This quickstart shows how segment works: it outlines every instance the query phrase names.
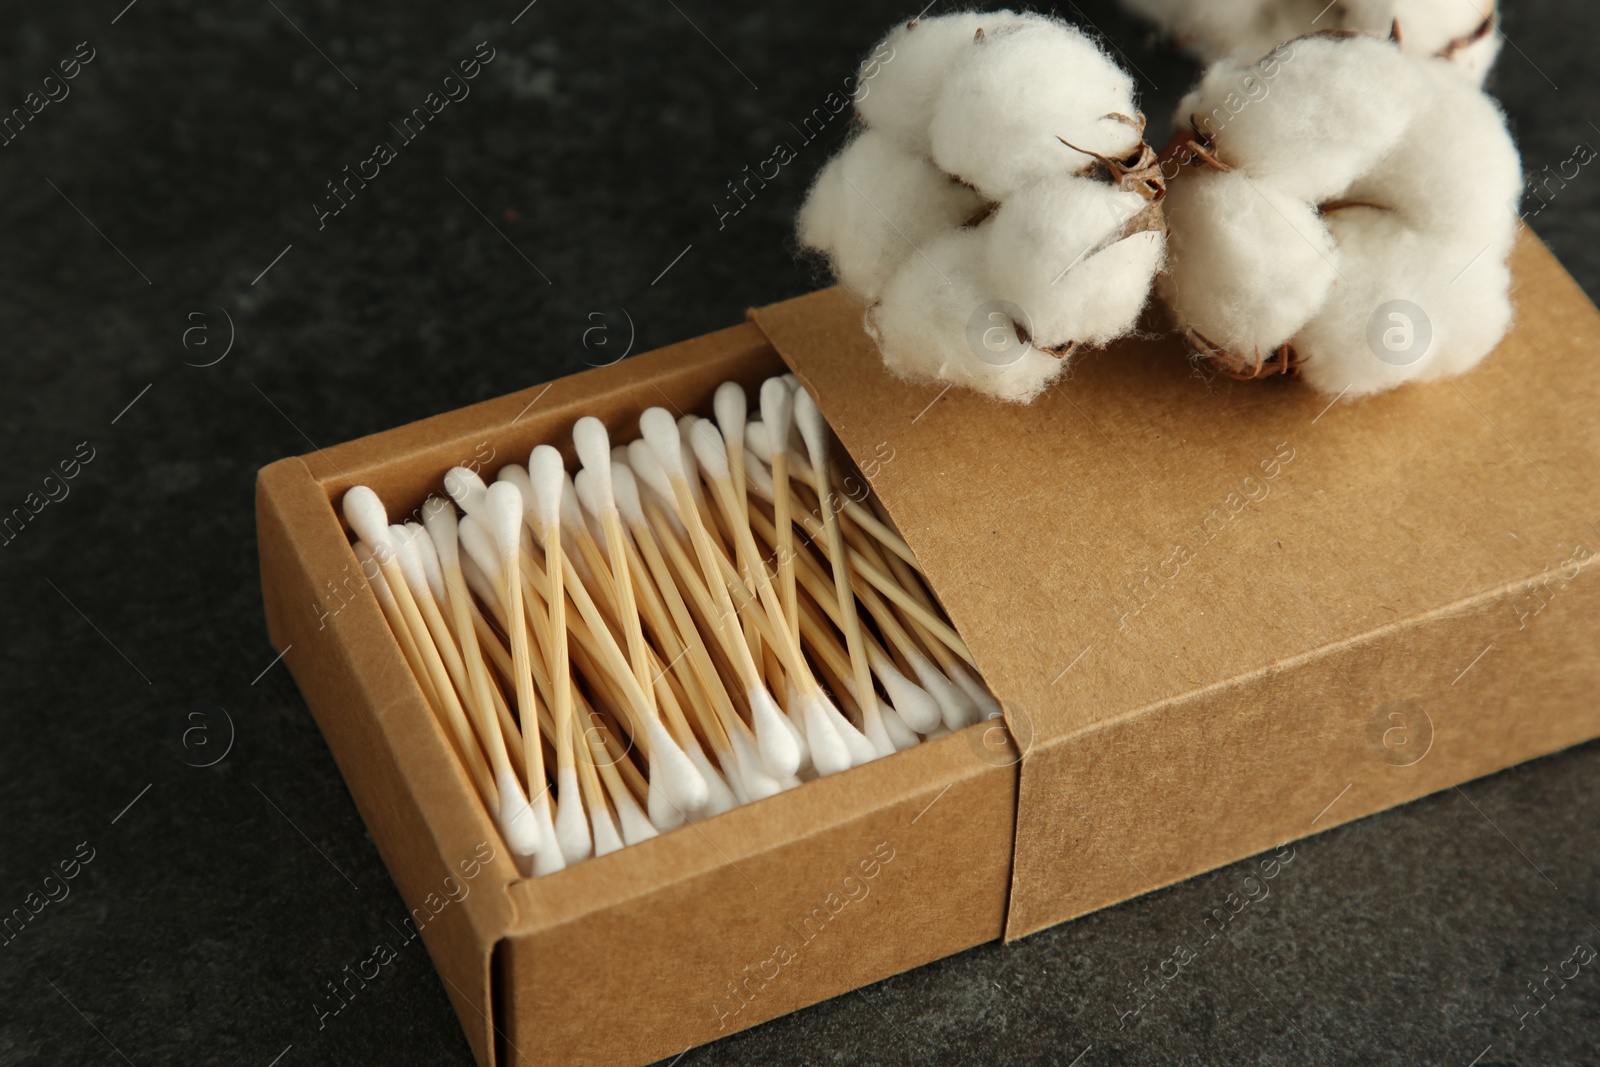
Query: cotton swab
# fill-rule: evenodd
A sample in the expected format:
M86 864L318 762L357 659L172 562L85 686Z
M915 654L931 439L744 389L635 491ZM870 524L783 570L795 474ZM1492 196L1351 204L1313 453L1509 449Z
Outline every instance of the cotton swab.
M763 763L774 778L791 777L799 768L799 750L779 720L782 714L761 679L747 643L740 634L735 641L729 633L737 615L717 563L717 550L712 544L687 483L682 459L683 447L678 426L663 408L650 408L640 417L640 428L646 442L663 469L680 510L680 517L689 531L708 587L724 613L717 622L733 654L751 711Z
M809 393L801 388L795 396L794 416L806 445L822 505L824 527L831 554L841 619L852 665L858 700L861 704L867 735L883 755L895 750L882 722L858 619L850 569L835 507L828 462L828 428Z
M573 706L571 696L562 560L561 523L548 521L558 515L551 502L558 502L564 470L559 452L550 446L541 444L530 453L528 472L536 504L545 523L542 540L546 556L546 579L550 587L545 601L549 615L549 644L547 668L554 688L555 747L558 761L558 788L561 805L556 826L563 843L563 854L570 864L586 856L592 846L588 825L578 802L579 795L573 738ZM518 497L517 527L520 532L525 514Z
M479 749L445 668L397 561L397 547L387 522L387 513L377 495L365 486L355 486L346 492L342 501L345 517L359 537L371 547L374 560L383 574L431 683L434 695L440 701L467 771L484 800L498 809L499 799L493 779Z
M517 713L522 717L523 749L527 763L528 789L542 839L541 846L533 855L533 874L542 875L565 868L568 843L558 835L550 809L550 793L544 765L544 746L536 743L539 735L539 709L533 693L533 669L530 663L527 622L523 619L521 534L522 528L522 494L509 482L497 482L485 492L484 506L505 584L506 625L510 630L512 662L517 675Z
M669 828L680 823L687 813L703 807L709 797L708 787L692 763L662 725L656 712L652 686L641 686L632 667L622 653L569 558L564 552L547 555L549 573L564 567L565 591L571 595L588 629L594 649L612 671L610 681L617 687L643 735L650 766L649 815L658 828ZM561 527L560 504L566 480L565 470L546 460L541 461L540 481L533 486L545 537L552 526Z
M498 719L482 651L471 618L472 608L459 561L456 510L442 499L431 496L423 505L424 525L434 550L446 602L454 618L456 637L470 678L499 792L498 824L508 844L518 855L533 855L539 843L537 821L514 769Z
M368 489L352 488L343 503L370 586L425 699L524 872L542 875L800 785L919 743L999 707L968 666L970 656L929 592L907 547L871 498L853 499L838 487L851 468L830 463L832 441L815 405L790 375L762 382L756 423L743 385L724 381L710 401L715 421L650 408L639 420L641 439L617 445L598 418L581 417L571 432L579 463L575 479L549 444L485 479L465 466L448 470L444 485L455 505L431 496L416 523L390 528L382 505Z

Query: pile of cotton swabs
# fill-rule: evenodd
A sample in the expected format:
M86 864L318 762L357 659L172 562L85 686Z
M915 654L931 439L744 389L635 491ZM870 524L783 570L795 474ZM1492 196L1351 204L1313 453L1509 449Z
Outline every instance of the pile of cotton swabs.
M831 459L832 437L811 396L787 375L762 384L759 420L749 421L744 389L729 381L715 392L715 421L650 408L638 420L642 439L614 448L601 421L585 416L572 431L580 468L573 478L555 447L540 444L524 466L506 465L489 485L468 468L454 467L443 480L452 501L433 495L422 507L423 524L392 525L373 490L356 485L342 499L358 556L411 669L469 776L525 873L542 874L872 760L999 712L972 668L969 654L923 583L915 560L857 474L848 495Z

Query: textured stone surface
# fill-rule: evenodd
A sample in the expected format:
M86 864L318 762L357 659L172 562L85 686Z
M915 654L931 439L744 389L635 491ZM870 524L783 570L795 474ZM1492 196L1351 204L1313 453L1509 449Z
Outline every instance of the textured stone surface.
M309 0L207 5L111 2L14 8L0 43L0 108L13 108L86 39L96 57L1 154L0 511L18 505L86 440L94 458L0 555L5 600L0 811L0 909L18 908L83 841L94 851L63 901L49 904L0 953L0 1064L467 1064L469 1050L426 956L414 946L319 1030L323 985L367 956L405 912L290 678L265 642L251 510L254 470L273 459L404 422L738 321L745 308L807 291L820 277L794 258L788 223L810 177L846 132L843 118L806 146L795 128L850 73L858 53L909 8L785 2L742 11L697 1L619 5L505 4L348 5ZM681 1056L680 1067L732 1064L1594 1063L1600 1038L1600 976L1586 969L1519 1030L1516 999L1585 940L1599 948L1600 747L1589 745L1303 842L1266 897L1204 946L1194 924L1244 883L1250 865L1236 865L1006 947L987 946ZM1600 138L1592 65L1600 8L1508 0L1507 46L1496 79L1533 172ZM353 168L483 40L497 51L464 101L451 104L320 231L314 206L347 164ZM1593 296L1600 293L1600 172L1585 168L1532 223ZM1107 5L1063 6L1122 41L1158 123L1194 70ZM800 154L736 216L724 184L768 158L781 140ZM1129 985L1159 970L1182 940L1198 957L1135 1017Z

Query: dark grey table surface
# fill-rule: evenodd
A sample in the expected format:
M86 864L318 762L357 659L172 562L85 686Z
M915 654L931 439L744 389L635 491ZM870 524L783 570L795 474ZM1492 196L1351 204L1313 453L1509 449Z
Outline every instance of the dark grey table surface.
M414 948L322 1028L316 1013L324 986L406 914L306 708L264 634L253 532L253 474L272 459L365 434L740 321L746 307L802 293L823 281L794 255L789 222L812 175L845 133L844 119L808 145L795 132L882 30L917 7L782 1L743 11L695 0L607 3L349 5L319 0L254 0L213 5L99 0L95 3L7 5L0 54L0 108L18 107L62 59L91 55L69 89L0 150L0 511L21 504L63 460L93 455L58 499L0 550L5 693L0 698L0 910L22 907L59 862L90 855L68 889L0 947L0 1064L467 1064L471 1055L431 963ZM1249 872L1237 864L1007 946L988 945L680 1056L677 1065L840 1063L1572 1064L1600 1062L1600 975L1586 967L1535 1016L1523 996L1583 942L1600 948L1600 747L1590 744L1302 841L1270 892L1137 1016L1133 990ZM1600 6L1507 0L1507 44L1494 79L1532 173L1600 140L1594 53ZM1530 221L1592 296L1600 295L1600 172L1588 167ZM336 215L326 185L398 135L391 127L485 40L494 56L478 78ZM1150 115L1165 116L1195 69L1107 4L1060 10L1116 38L1138 71ZM800 155L735 215L726 186L783 140ZM599 1025L627 1004L590 1005Z

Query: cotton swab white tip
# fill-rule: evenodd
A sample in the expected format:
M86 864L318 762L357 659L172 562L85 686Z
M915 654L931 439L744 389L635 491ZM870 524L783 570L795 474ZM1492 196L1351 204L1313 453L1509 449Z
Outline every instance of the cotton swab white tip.
M477 517L470 514L460 521L458 528L459 542L469 561L498 588L504 581L504 564L493 535L488 532ZM498 597L485 598L490 603L497 603Z
M614 494L614 500L621 514L630 527L637 531L645 528L646 522L633 470L624 463L614 462L612 468L612 479Z
M734 381L725 381L714 391L713 408L717 424L726 438L730 441L734 440L734 435L739 434L739 443L742 444L742 430L748 413L748 401L743 386Z
M378 567L371 548L366 541L356 541L353 546L364 576L384 607L393 610L399 610L384 575Z
M763 688L754 688L747 693L762 764L775 779L782 779L794 775L800 767L800 750L786 726L783 714L770 694Z
M738 800L722 776L706 754L697 744L687 749L687 754L707 783L708 789L708 799L706 805L698 812L693 814L695 819L707 818L727 811L738 805Z
M944 725L951 730L957 730L978 720L978 709L976 704L922 655L912 650L906 654L922 687L939 705Z
M828 427L810 392L800 388L794 395L794 417L805 443L812 465L820 471L825 468L828 452Z
M391 537L396 549L396 560L399 564L406 583L413 595L419 597L429 589L426 574L417 545L418 538L407 527L399 525L391 525L390 530Z
M794 408L794 392L782 377L775 377L763 382L760 397L760 408L763 424L767 433L768 462L771 455L781 449L787 449Z
M497 481L487 490L486 507L490 531L502 560L509 563L518 559L524 504L520 493L515 485L507 481Z
M416 553L423 567L428 587L436 603L443 605L448 601L439 557L430 535L424 526L414 522L407 522L407 529L412 531Z
M584 511L578 499L574 482L571 476L563 470L562 491L560 505L560 520L564 527L576 531L580 529L589 529L599 541L604 535L596 526L590 526L586 521Z
M824 700L815 696L800 695L807 741L811 751L813 765L820 776L827 776L850 768L854 763L849 749L828 715Z
M942 721L942 714L939 705L928 693L905 677L885 655L875 654L871 656L873 672L882 683L892 705L905 725L920 734L926 734L937 728Z
M539 445L532 450L529 459L529 475L540 525L545 530L559 525L563 487L566 477L564 462L559 451L551 445Z
M574 445L583 469L593 471L594 489L598 505L603 509L609 510L614 506L610 476L611 458L609 436L603 423L595 416L583 416L575 425L572 432Z
M431 495L425 502L422 509L424 524L441 564L451 569L459 566L458 519L454 506L446 499Z
M959 664L954 664L949 676L954 683L970 697L977 707L979 718L984 720L1001 717L1004 711L998 702L980 680Z
M707 420L698 420L688 431L686 436L690 443L698 463L713 479L724 479L729 477L729 465L724 440L721 434Z
M510 767L501 767L496 776L500 802L498 821L502 835L514 853L524 856L533 855L541 845L538 823L520 784Z
M346 520L360 539L368 543L377 558L381 561L393 556L395 549L390 533L386 510L374 491L362 484L349 488L342 500L342 507Z
M451 498L468 514L479 514L484 510L487 487L481 477L474 471L468 468L457 466L447 472L443 479L444 488Z
M662 780L653 773L648 781L647 808L649 820L656 830L666 832L681 826L686 820L686 812L671 799Z
M785 789L780 780L767 771L758 752L742 732L732 732L730 737L734 762L746 793L752 801L775 795Z
M759 420L748 422L744 427L744 446L747 452L770 464L771 460L771 445L770 434L765 423Z
M590 810L593 832L593 854L597 857L621 850L625 844L609 811L601 804Z
M650 743L650 771L652 783L659 778L670 799L686 813L700 809L706 804L709 796L707 784L692 763L658 719L647 718L645 724Z
M753 461L747 458L746 467L746 473L751 485L759 495L770 501L775 499L775 484L771 472L763 462Z
M881 707L881 716L884 727L896 751L916 746L920 741L918 735L907 725L893 707Z
M581 801L576 769L570 766L559 770L557 777L560 801L555 818L555 832L562 856L567 864L575 864L592 855L593 847L589 824Z
M596 477L594 471L589 468L581 468L574 477L575 490L580 504L585 513L597 517L601 514L601 508L596 491Z
M663 407L651 407L640 416L639 425L642 436L649 449L669 478L683 477L682 446L678 425Z
M644 484L668 506L668 514L676 515L676 499L672 494L672 483L667 480L667 472L656 455L656 451L643 441L636 441L628 447L628 464L638 476L644 479ZM677 427L673 427L672 434L674 438L678 435Z
M629 792L624 788L619 792L613 795L612 800L616 808L619 826L625 845L631 845L658 836L658 830L640 807Z
M853 725L831 701L823 697L820 701L826 714L848 750L854 765L862 765L888 753Z

